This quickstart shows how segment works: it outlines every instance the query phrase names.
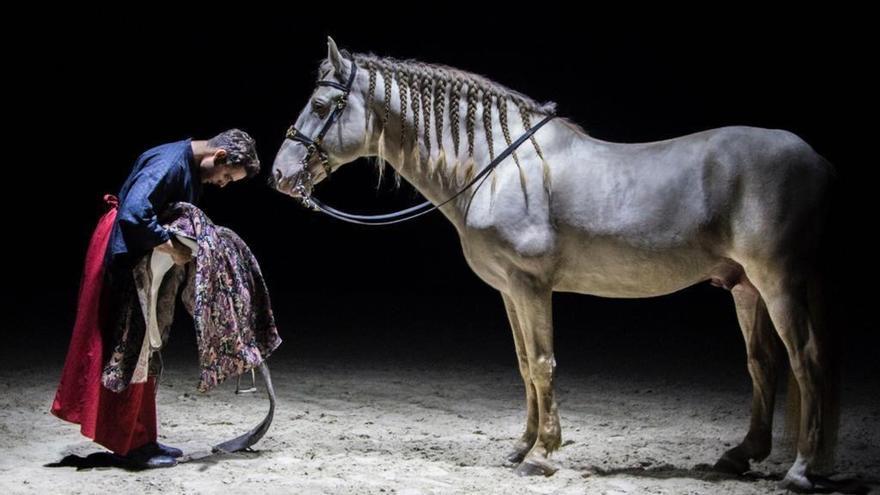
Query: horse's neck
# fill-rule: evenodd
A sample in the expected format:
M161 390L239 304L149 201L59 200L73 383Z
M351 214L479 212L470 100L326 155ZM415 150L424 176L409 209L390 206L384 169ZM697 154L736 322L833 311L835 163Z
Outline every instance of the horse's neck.
M438 148L433 113L431 115L432 125L429 131L430 149L425 145L424 108L420 108L419 123L417 130L413 124L412 108L410 105L404 119L401 115L399 87L393 84L392 103L386 115L382 104L384 96L381 90L383 84L379 83L373 98L374 105L369 109L368 144L369 154L387 163L403 178L434 204L441 203L456 193L464 184L454 179L453 170L459 163L461 157L456 157L448 136L444 136L444 146ZM457 223L462 215L456 201L440 209L453 223ZM450 133L448 116L444 120L446 134ZM400 129L405 124L405 136Z
M419 126L413 126L413 114L410 105L404 120L406 137L402 140L399 88L395 83L387 120L384 116L382 84L377 83L371 106L368 110L368 153L383 159L427 198L435 204L442 202L454 195L508 146L508 141L514 141L527 130L527 124L534 126L543 117L533 113L529 122L524 122L516 107L508 108L506 133L497 109L493 109L490 127L491 132L486 132L482 103L477 109L472 127L473 141L468 138L468 106L465 98L458 102L458 152L455 148L448 107L444 112L442 138L442 146L438 146L433 104L428 105L431 111L426 145L426 129L424 125L424 105L420 105ZM551 122L541 132L541 144L536 148L528 141L519 148L517 166L523 169L530 167L539 170L547 165L543 157L551 156L561 134L571 134L575 132L563 124ZM441 210L453 223L458 224L462 221L470 199L470 193L464 193ZM541 171L542 180L549 180L546 171ZM488 190L493 187L490 176Z

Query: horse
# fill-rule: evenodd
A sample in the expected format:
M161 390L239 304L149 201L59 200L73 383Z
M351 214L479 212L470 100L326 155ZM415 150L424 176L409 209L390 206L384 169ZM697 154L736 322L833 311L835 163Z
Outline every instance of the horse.
M320 63L318 84L276 155L270 180L278 191L308 202L312 187L338 168L362 157L375 157L382 174L386 163L435 205L456 229L467 264L480 279L500 293L510 323L527 404L525 430L506 457L520 475L551 475L559 468L548 456L561 446L561 430L554 390L555 368L551 301L554 290L624 299L665 295L706 280L731 292L745 343L753 391L750 426L742 442L723 453L713 467L739 475L770 454L777 375L787 356L800 407L796 417L796 458L784 477L783 485L805 490L815 489L818 475L832 468L839 406L834 369L833 335L826 321L817 262L835 174L833 166L796 135L786 131L743 126L722 127L657 142L626 144L595 140L572 121L555 116L555 104L539 102L484 77L447 66L341 51L329 38L327 58ZM525 142L474 185L474 180L497 155L502 140L509 148L516 137Z

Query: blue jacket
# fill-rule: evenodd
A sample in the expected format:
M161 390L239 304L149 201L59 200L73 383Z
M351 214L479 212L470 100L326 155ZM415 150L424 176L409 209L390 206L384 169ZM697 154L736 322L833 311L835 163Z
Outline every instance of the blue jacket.
M185 140L161 145L144 152L136 161L132 171L119 192L119 202L117 215L111 235L107 252L107 261L111 263L122 257L130 259L137 257L169 239L169 234L158 222L157 217L169 204L181 201L196 204L201 191L201 184L198 166L193 155L190 138Z

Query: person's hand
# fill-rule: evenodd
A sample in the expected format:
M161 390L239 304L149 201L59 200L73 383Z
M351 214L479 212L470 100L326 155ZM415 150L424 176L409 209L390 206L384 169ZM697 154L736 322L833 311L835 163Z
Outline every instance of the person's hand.
M192 260L192 252L188 247L180 243L176 243L172 240L169 240L155 247L158 251L171 255L173 262L177 265L183 265Z

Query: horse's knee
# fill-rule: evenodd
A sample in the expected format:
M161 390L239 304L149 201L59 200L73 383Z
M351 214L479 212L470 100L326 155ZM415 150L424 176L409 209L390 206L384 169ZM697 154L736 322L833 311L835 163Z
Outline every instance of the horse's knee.
M534 360L534 362L530 364L531 379L535 386L543 388L552 386L553 376L556 365L555 358L552 354L548 356L541 356Z

